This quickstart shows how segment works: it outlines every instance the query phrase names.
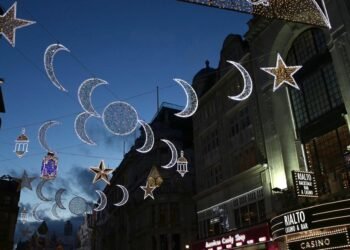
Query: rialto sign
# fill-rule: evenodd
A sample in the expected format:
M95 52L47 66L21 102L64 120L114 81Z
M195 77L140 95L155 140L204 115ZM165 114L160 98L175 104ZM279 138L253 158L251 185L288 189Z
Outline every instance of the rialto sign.
M294 187L295 187L296 195L299 197L318 197L318 192L316 180L315 176L313 172L297 171L292 171Z
M273 239L288 235L310 230L344 226L350 226L350 199L346 199L348 200L343 200L326 203L321 204L305 208L298 210L291 211L272 218L270 224L271 232ZM309 245L305 243L305 246ZM324 244L328 243L326 241Z
M309 226L306 220L306 215L304 211L297 211L284 215L283 218L284 218L285 232L286 234L296 232L307 230L309 229Z

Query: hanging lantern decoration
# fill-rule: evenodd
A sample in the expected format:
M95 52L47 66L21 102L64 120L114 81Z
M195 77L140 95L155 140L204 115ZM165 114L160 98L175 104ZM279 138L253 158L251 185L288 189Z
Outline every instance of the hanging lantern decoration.
M51 180L56 178L57 174L58 163L58 159L53 152L48 152L46 156L44 158L42 162L41 171L41 178L48 180Z
M147 178L147 182L148 182L150 187L161 187L159 186L163 183L163 179L160 174L156 166L153 166Z
M24 206L20 214L20 219L23 224L25 224L27 220L27 216L28 214L25 207Z
M180 156L177 160L177 173L178 171L183 178L184 176L188 171L188 162L186 158L184 157L184 153L181 149Z
M25 136L25 130L23 127L22 132L22 134L18 136L16 140L15 141L15 147L14 151L19 158L21 158L28 152L28 148L29 140L27 136L26 134Z

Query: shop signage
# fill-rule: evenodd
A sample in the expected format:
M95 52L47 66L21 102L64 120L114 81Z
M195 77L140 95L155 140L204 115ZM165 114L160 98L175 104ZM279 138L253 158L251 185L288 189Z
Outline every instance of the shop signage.
M229 233L224 234L220 236L214 237L203 241L197 242L191 245L191 249L196 250L217 250L232 249L236 247L253 244L266 242L270 238L269 233L269 229L267 224L263 224L246 230L237 231L233 231Z
M286 235L293 234L304 231L329 227L348 225L350 225L350 199L327 203L306 208L299 210L291 211L278 216L271 219L271 231L273 239Z
M313 172L298 171L292 171L293 179L294 186L296 194L299 197L318 197L318 192L316 180L315 175Z
M339 232L338 231L318 236L305 238L304 239L296 240L291 242L287 242L288 250L299 250L326 249L349 249L350 245L350 244L348 232L346 229Z

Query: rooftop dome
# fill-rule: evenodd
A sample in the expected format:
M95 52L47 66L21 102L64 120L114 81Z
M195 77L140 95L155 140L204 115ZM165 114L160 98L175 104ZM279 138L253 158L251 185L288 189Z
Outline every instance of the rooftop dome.
M216 69L210 67L209 65L209 61L207 59L205 62L206 67L200 70L194 77L192 83L193 81L193 87L196 91L199 98L201 96L215 84L216 78Z

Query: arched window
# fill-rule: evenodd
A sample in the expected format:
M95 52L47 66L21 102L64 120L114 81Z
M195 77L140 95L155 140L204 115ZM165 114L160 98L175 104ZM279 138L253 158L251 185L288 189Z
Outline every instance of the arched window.
M289 89L297 129L302 128L313 122L322 116L338 107L343 105L343 101L340 92L336 75L331 56L327 47L325 36L321 29L311 29L304 32L297 38L295 40L288 54L287 61L288 65L301 65L304 67L294 76L300 88L300 91L292 88Z

